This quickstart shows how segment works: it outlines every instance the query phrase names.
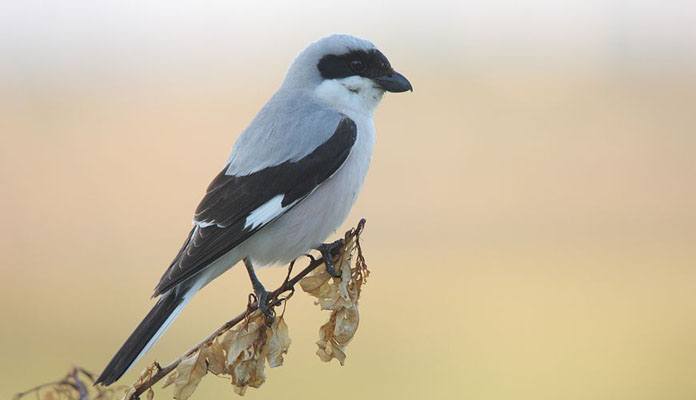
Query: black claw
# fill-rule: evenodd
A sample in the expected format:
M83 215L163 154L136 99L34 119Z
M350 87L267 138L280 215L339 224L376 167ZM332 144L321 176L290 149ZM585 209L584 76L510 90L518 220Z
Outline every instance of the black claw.
M341 272L336 270L336 268L331 257L324 257L325 261L326 269L329 274L334 277L339 277L341 276Z
M344 239L340 239L334 242L322 244L317 249L321 254L326 266L326 269L329 274L334 277L341 277L341 271L337 271L335 265L333 261L333 256L336 251L342 247L344 243Z
M266 325L271 326L274 321L275 317L275 313L272 307L269 307L268 302L269 292L265 290L255 291L257 299L258 308L264 315L266 319Z

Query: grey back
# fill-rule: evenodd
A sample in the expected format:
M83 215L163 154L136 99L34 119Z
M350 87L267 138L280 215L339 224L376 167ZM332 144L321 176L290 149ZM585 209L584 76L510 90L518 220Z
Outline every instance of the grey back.
M227 174L244 175L290 160L296 161L311 153L314 149L331 137L344 115L320 103L307 91L292 89L280 89L265 105L237 140L230 156Z

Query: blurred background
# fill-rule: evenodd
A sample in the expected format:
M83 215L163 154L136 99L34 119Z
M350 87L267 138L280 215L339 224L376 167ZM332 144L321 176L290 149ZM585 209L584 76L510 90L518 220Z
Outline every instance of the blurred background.
M518 399L695 399L696 389L696 8L692 1L622 0L519 1L333 2L31 1L0 4L0 268L0 398L61 376L75 363L98 373L151 306L150 292L189 231L191 216L208 183L223 165L236 137L279 84L289 63L307 43L332 32L346 32L372 39L414 84L413 94L387 95L376 115L378 139L370 175L346 228L366 216L365 251L372 273L361 302L361 325L344 366L322 364L314 354L318 328L326 318L305 295L296 295L285 312L293 341L284 367L270 370L264 387L246 392L249 399L277 397L355 399L417 398ZM167 362L242 309L250 289L243 268L236 268L201 292L155 348L121 381L128 384L152 360ZM235 397L228 382L214 377L204 380L194 398ZM283 279L284 268L261 270L260 277L271 288ZM157 399L171 398L170 389L157 391Z

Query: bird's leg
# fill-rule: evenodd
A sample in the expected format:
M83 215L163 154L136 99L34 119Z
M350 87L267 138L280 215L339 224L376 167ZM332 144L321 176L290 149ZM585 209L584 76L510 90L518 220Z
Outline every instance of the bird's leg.
M249 258L244 258L243 260L251 282L257 302L258 309L265 315L267 324L271 325L275 317L275 314L273 310L268 304L268 300L269 292L265 288L256 275L252 264Z
M336 250L341 248L344 244L344 240L342 238L331 243L325 243L318 246L316 250L320 252L325 263L327 272L334 277L341 277L341 271L337 271L333 261L333 254Z

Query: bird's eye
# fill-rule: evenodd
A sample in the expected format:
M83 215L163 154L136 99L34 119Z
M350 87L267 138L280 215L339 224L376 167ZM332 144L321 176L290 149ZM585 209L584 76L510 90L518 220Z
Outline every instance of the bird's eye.
M350 62L351 69L355 72L361 72L365 70L365 65L362 61L358 60L354 60Z

